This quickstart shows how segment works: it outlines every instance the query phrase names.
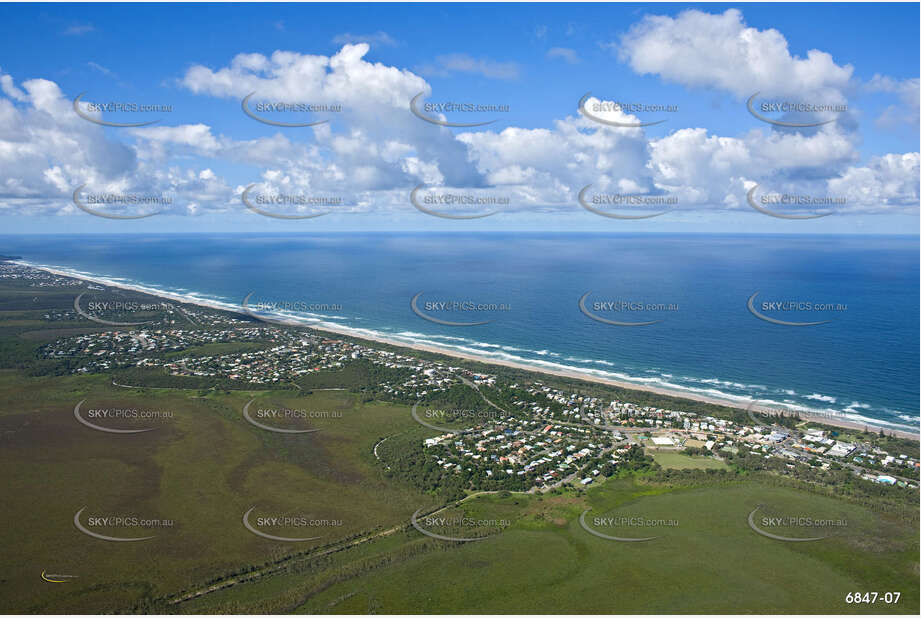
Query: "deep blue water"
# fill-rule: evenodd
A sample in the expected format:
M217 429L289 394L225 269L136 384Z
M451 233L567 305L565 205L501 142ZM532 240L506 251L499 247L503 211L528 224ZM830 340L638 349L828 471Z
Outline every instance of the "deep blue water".
M234 304L253 291L251 302L339 304L343 310L319 312L325 321L411 341L432 343L498 358L593 370L611 377L742 398L748 397L843 413L917 429L919 406L919 242L918 237L521 234L176 235L0 237L0 253L22 255L25 260ZM745 302L757 291L758 301L816 301L846 304L846 311L764 312L785 321L832 320L820 326L790 327L759 320L750 313ZM617 300L678 305L676 311L645 312L597 311L599 316L620 321L662 320L654 325L635 327L612 326L589 319L578 308L579 297L591 290L588 302ZM439 319L467 322L491 319L489 324L468 327L439 325L420 318L410 310L410 299L421 291L420 303L451 300L509 304L510 311L428 312Z

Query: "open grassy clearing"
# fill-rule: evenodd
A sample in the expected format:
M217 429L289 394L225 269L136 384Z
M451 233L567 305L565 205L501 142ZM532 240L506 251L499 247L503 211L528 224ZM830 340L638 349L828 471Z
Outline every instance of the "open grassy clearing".
M664 468L671 469L727 469L728 467L725 463L719 460L708 457L700 456L691 456L680 453L660 450L656 451L655 450L650 453L658 464Z

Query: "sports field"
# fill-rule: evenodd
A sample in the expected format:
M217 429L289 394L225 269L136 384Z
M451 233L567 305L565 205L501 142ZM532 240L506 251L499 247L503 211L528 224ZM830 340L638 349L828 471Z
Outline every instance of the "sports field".
M727 469L728 467L724 462L710 457L685 455L681 453L665 451L653 451L652 455L656 462L665 469Z

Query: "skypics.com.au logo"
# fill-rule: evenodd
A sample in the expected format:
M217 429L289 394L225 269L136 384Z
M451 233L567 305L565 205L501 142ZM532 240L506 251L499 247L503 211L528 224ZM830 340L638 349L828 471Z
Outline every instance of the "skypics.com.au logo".
M848 304L829 300L788 297L781 300L763 299L756 303L756 299L762 292L756 291L748 299L746 305L750 313L755 317L763 321L773 324L792 327L816 326L830 323L833 319L826 319L814 321L797 321L781 319L773 316L781 316L788 317L812 315L832 316L837 313L842 313L848 311Z
M137 542L153 539L156 535L139 536L129 537L104 534L95 530L104 530L108 532L114 529L133 530L169 529L175 527L175 521L170 519L150 518L133 515L110 514L94 516L87 516L85 525L81 521L81 516L88 507L84 506L74 514L73 523L77 530L86 535L97 539L112 542Z
M822 218L834 214L834 210L827 210L831 208L841 207L847 204L847 197L839 196L816 195L807 193L766 193L758 191L760 185L755 185L746 193L746 200L753 209L763 214L777 218L791 220L808 220Z
M810 128L832 123L837 120L837 115L848 110L847 105L815 100L796 100L786 99L766 100L756 104L754 103L761 91L753 93L746 103L746 107L752 116L763 122L781 127L792 128ZM780 113L789 116L816 116L815 120L796 121L790 120L781 120L765 116L768 113ZM821 120L817 118L829 115L834 116Z
M625 120L622 116L641 114L656 114L675 113L679 111L679 106L675 104L665 104L650 102L628 102L606 101L591 97L591 91L580 97L578 104L578 110L582 116L592 121L606 126L620 128L639 128L657 125L667 121L663 119L653 121Z
M326 314L342 312L342 305L337 303L331 303L313 302L297 299L251 300L255 292L251 292L241 301L241 307L244 314L261 322L282 326L297 326L303 324L303 319L318 320Z
M84 411L80 409L86 401L85 399L77 403L73 411L75 419L81 424L96 431L114 434L134 434L145 433L159 428L157 427L144 427L140 428L126 427L112 427L111 423L126 424L142 423L146 425L167 420L172 420L174 416L172 411L166 410L131 407L90 407Z
M511 108L506 104L467 101L459 102L452 101L438 102L430 102L422 103L422 98L427 94L423 90L412 98L409 105L410 112L421 120L434 125L445 127L468 128L478 127L493 124L497 119L475 122L454 122L446 120L446 114L458 114L462 113L483 114L508 113ZM430 114L439 114L437 117Z
M333 195L313 195L302 193L265 192L255 192L254 189L258 183L252 183L245 188L241 195L241 200L248 210L265 217L284 220L300 220L317 218L331 213L330 208L341 207L344 202L342 197Z
M141 192L84 191L88 184L84 183L73 191L72 198L73 204L82 211L97 217L116 220L132 220L148 218L163 213L165 209L173 204L173 198L167 195Z
M308 121L294 122L287 122L277 119L279 117L298 116L304 114L316 114L325 115L343 112L343 106L336 103L316 103L260 100L254 101L250 100L258 93L252 92L241 100L241 107L244 114L250 118L264 124L276 127L289 128L299 128L316 126L328 123L329 118ZM276 114L276 118L270 118Z
M578 202L584 209L597 215L612 219L629 220L637 220L653 218L666 214L676 209L679 203L678 197L673 195L628 194L620 193L595 193L588 197L588 191L593 185L589 184L583 187L578 194ZM640 214L624 214L631 210Z
M466 425L476 426L488 421L495 421L503 415L500 411L489 408L482 409L436 408L428 407L418 410L421 404L417 402L412 406L411 415L416 422L428 428L445 433L465 433L471 430L469 429L447 427L446 424L459 423Z
M286 536L281 533L288 534L298 530L303 531L308 530L312 532L319 531L327 531L333 528L340 528L343 524L343 520L328 518L317 518L305 515L276 514L255 516L251 515L257 506L253 506L243 514L242 521L244 528L256 536L277 542L296 543L319 540L324 536Z
M592 292L586 292L579 300L578 305L581 312L591 319L601 323L617 326L648 326L661 322L661 319L638 321L617 320L601 316L602 313L613 316L641 315L648 316L658 314L678 312L679 308L678 303L670 302L656 302L639 299L629 299L625 298L605 300L595 300L589 307L588 299Z
M169 104L131 101L87 102L82 101L87 92L83 92L76 97L73 102L73 110L82 119L95 124L107 127L124 128L135 128L147 126L159 123L159 119L148 120L135 122L121 122L107 121L102 118L103 113L119 115L123 116L129 114L140 114L144 115L168 113L173 112L173 106Z
M470 517L461 513L442 514L447 509L440 509L428 515L419 517L423 509L419 508L412 514L410 522L413 527L423 535L440 540L460 543L485 540L495 536L512 525L511 521L504 519Z
M475 326L489 324L492 320L468 321L458 321L446 320L430 314L436 312L442 315L469 315L485 313L494 314L498 312L506 312L511 311L511 305L504 303L486 303L473 300L456 298L438 301L423 301L421 309L418 302L424 292L420 292L411 298L410 308L416 315L423 319L437 324L449 326Z
M128 300L117 297L108 297L100 298L96 295L91 295L90 299L83 301L88 292L82 292L75 297L73 305L75 312L80 316L91 321L109 326L139 326L160 321L172 322L174 312L191 324L196 325L196 323L181 306L161 301L150 301ZM130 321L106 319L110 317L133 315L138 314L145 317L152 314L151 319L139 321ZM100 317L101 314L107 318Z
M747 522L750 528L759 535L778 541L787 542L810 542L819 541L844 531L848 525L847 519L840 517L825 517L810 513L790 512L782 512L774 513L775 509L769 509L764 505L759 505L748 514Z
M679 526L679 520L671 518L661 518L632 515L606 516L596 516L588 520L587 516L591 509L585 509L579 517L580 526L587 532L602 539L619 542L643 542L655 540L660 536L638 536L634 532L666 528L674 528Z
M416 209L425 214L443 219L458 220L466 220L479 219L492 216L500 212L495 209L501 207L508 208L511 203L511 198L506 195L497 195L485 190L451 189L443 187L429 187L419 184L410 193L410 202Z
M295 426L313 420L343 419L342 411L328 410L293 409L278 407L260 407L251 410L251 406L256 399L252 399L243 406L242 413L243 418L252 425L267 431L284 434L303 434L319 432L320 428L302 428Z

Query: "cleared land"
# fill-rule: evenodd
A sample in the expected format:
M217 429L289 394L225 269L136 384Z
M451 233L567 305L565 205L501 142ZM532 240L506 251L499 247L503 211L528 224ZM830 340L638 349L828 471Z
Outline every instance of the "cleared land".
M681 453L664 451L653 451L651 454L657 463L664 468L669 469L727 469L728 467L724 462L710 457L685 455Z

